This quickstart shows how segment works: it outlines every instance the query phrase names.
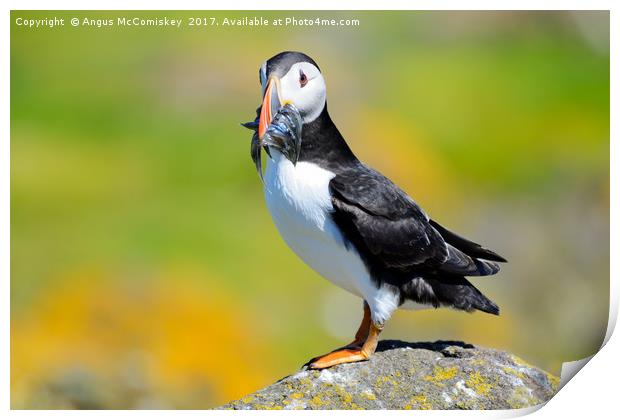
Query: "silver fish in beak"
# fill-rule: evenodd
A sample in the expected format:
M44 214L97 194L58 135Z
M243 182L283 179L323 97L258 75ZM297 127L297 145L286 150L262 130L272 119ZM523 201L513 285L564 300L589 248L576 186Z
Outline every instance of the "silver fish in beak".
M257 116L254 121L241 124L254 132L251 143L251 156L261 180L263 180L261 152L263 148L271 158L270 147L278 150L295 165L298 161L301 148L301 132L303 123L300 113L291 102L282 107L277 91L277 83L272 80L267 87L262 105L257 111Z

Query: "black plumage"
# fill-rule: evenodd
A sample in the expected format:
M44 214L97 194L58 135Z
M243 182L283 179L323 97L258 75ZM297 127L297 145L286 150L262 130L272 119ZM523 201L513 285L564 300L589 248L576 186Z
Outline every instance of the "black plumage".
M316 62L310 57L303 53L294 51L284 51L274 56L267 61L266 70L267 74L282 76L287 73L291 66L299 62L307 62L313 64L316 68L320 70L320 68Z
M464 276L487 276L499 272L499 262L506 262L501 256L451 232L429 218L416 202L389 179L357 159L331 119L326 106L318 118L303 127L303 137L299 160L312 162L335 173L329 185L334 210L331 216L343 234L348 246L353 246L361 256L378 286L386 284L398 289L401 304L407 299L437 307L442 305L469 311L476 309L493 314L499 314L499 308L468 281Z

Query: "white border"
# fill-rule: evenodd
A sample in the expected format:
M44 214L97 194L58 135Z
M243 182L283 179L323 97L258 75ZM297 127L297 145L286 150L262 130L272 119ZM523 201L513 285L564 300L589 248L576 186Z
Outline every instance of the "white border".
M618 313L618 272L616 264L611 264L610 314L605 346L583 369L576 380L572 380L549 402L544 410L537 411L538 407L523 410L462 412L448 411L420 412L392 411L389 416L432 416L470 418L503 418L523 415L536 411L534 415L539 419L564 417L568 418L590 416L606 418L616 410L616 385L620 369L616 354L620 354L620 345L617 338L612 336ZM0 385L0 409L13 417L32 418L43 415L47 417L68 418L123 416L142 418L173 418L179 416L204 419L205 416L223 418L239 415L233 412L213 411L48 411L9 411L10 375L9 343L10 335L10 288L8 279L10 275L10 131L9 127L10 83L8 66L4 64L2 75L2 142L0 146L0 170L2 174L0 181L0 210L2 217L0 224L0 275L2 279L1 331L5 341L0 349L2 381ZM613 164L618 159L618 117L618 42L619 8L613 0L578 1L574 0L555 1L551 0L491 1L426 0L410 1L383 0L372 4L356 5L355 10L611 10L611 129L610 133L611 143L611 210L611 261L618 260L618 225L616 221L620 202L618 191L618 171ZM281 0L264 0L259 3L242 0L231 2L211 2L191 0L177 0L173 2L124 0L92 1L87 4L78 0L38 1L32 0L18 1L11 0L3 2L6 8L1 44L2 64L10 61L10 39L9 10L48 9L83 10L329 10L347 10L351 3L341 0L315 0L311 2L293 2ZM244 416L259 417L284 415L289 416L292 412L282 413L257 411L243 413ZM296 412L296 416L320 415L325 413ZM330 416L351 416L346 412L330 412ZM362 418L377 415L372 412L354 414Z

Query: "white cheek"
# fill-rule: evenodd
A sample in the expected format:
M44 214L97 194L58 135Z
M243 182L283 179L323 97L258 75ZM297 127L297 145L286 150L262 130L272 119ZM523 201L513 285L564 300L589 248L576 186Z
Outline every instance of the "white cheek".
M280 82L282 92L281 94L283 101L289 101L300 110L304 123L310 122L316 119L320 114L324 108L326 99L325 90L325 85L323 77L319 74L313 78L303 87L299 86L298 75L298 70L289 72Z
M305 123L313 121L320 115L324 108L326 100L325 87L322 77L310 81L304 88L308 90L304 93L303 100L300 100L303 104L306 113L303 118Z

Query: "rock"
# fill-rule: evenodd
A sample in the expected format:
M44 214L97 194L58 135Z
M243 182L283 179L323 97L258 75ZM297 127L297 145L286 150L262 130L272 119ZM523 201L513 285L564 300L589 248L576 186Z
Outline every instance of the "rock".
M459 342L410 343L389 340L380 342L377 351L369 361L342 365L319 371L304 369L263 389L226 405L219 409L504 409L523 408L546 402L555 394L559 382L558 378L506 352L482 348Z

